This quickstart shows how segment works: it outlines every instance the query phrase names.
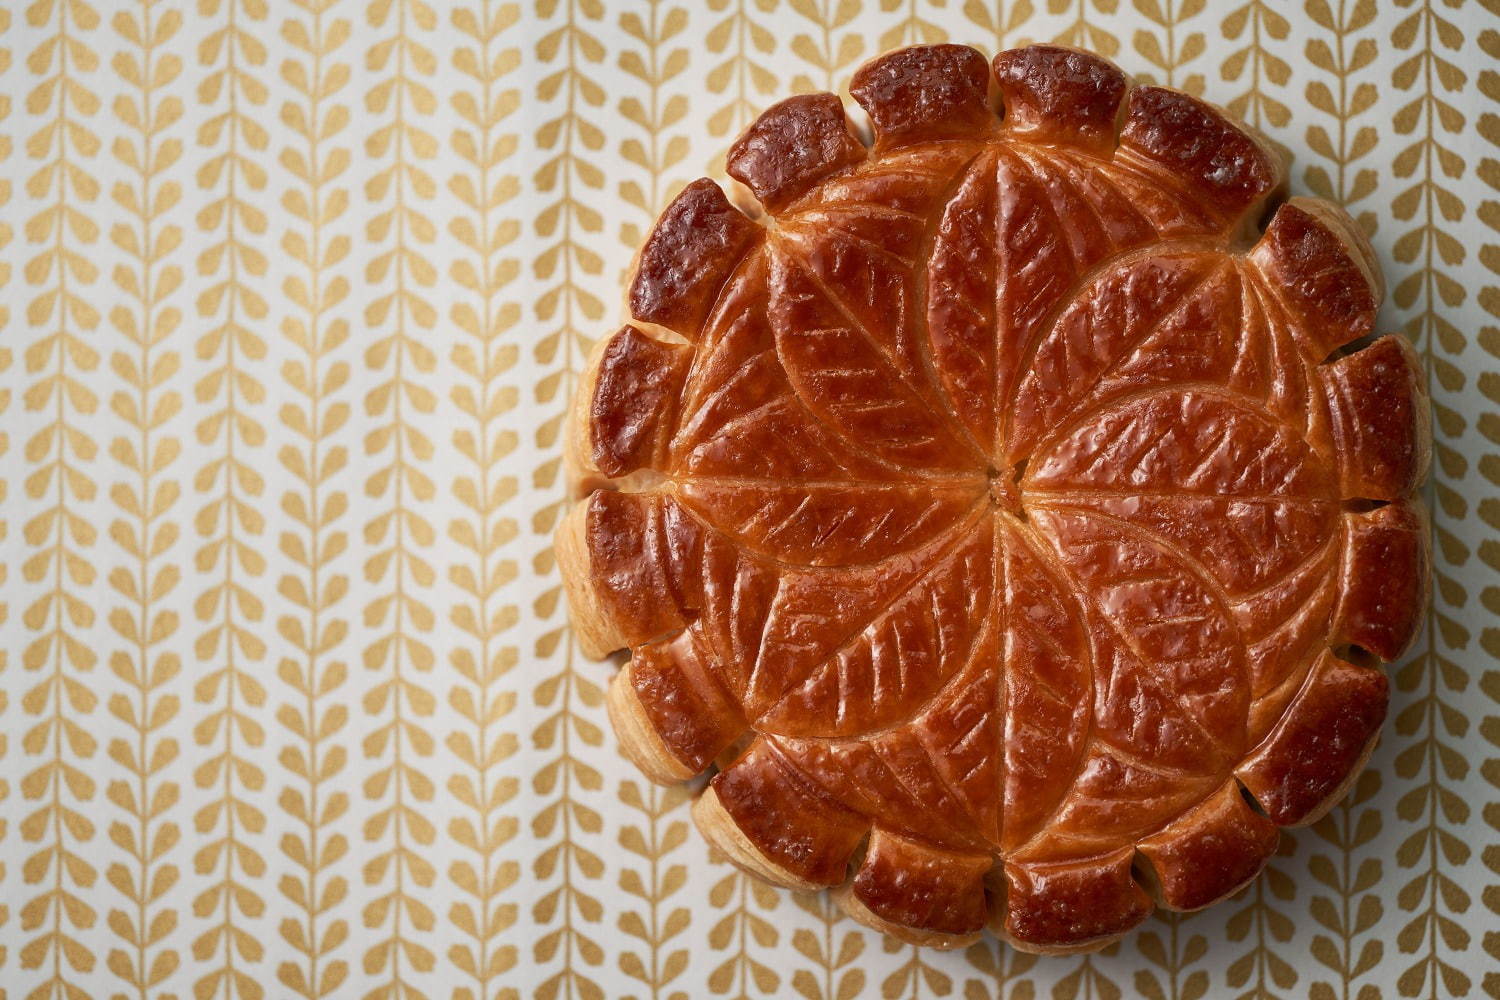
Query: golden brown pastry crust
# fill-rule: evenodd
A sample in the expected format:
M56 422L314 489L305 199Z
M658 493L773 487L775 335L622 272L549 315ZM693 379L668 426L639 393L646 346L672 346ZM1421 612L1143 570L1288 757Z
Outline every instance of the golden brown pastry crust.
M705 838L746 871L793 889L829 888L855 920L919 944L958 947L989 926L1018 948L1059 954L1115 941L1157 906L1184 911L1210 905L1255 878L1285 827L1314 821L1344 792L1377 741L1389 694L1381 667L1410 643L1427 597L1427 526L1414 494L1427 472L1429 431L1421 368L1404 340L1369 336L1383 291L1371 248L1343 212L1319 200L1282 198L1284 167L1255 133L1204 102L1166 88L1134 87L1104 59L1058 46L1029 46L986 59L962 45L898 49L860 68L850 87L874 124L871 149L856 139L834 94L806 95L770 107L730 150L727 167L770 218L750 220L708 179L688 185L645 242L629 295L634 322L603 342L581 382L567 452L580 499L559 530L557 552L585 653L632 652L609 689L609 713L625 753L654 781L680 781L718 765L692 812Z

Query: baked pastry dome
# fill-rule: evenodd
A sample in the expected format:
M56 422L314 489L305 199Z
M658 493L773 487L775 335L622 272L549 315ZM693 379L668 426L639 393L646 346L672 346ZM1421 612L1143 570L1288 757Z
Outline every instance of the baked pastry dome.
M557 538L578 641L591 656L629 648L607 701L623 750L655 781L682 781L718 765L693 809L703 835L748 872L796 889L832 888L854 918L909 940L952 947L990 926L1021 949L1052 952L1099 948L1161 907L1189 911L1223 898L1256 877L1285 826L1312 822L1338 798L1369 756L1388 705L1382 662L1398 656L1416 631L1427 592L1427 529L1413 494L1427 468L1427 406L1417 360L1401 338L1368 339L1383 290L1371 250L1349 218L1327 202L1283 198L1284 167L1258 136L1204 102L1174 90L1130 84L1114 65L1082 51L1035 45L986 59L970 47L942 45L895 50L862 67L850 88L873 122L873 144L856 139L834 94L800 95L768 109L731 148L726 169L758 203L743 213L707 178L689 185L663 214L642 250L629 297L634 322L602 342L580 387L569 447L579 498Z

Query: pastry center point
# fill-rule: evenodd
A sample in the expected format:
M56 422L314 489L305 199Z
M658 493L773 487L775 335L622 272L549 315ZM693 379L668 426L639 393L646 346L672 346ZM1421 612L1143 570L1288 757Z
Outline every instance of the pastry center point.
M1019 517L1023 517L1018 479L1018 471L1013 469L989 467L987 471L989 497L993 507Z

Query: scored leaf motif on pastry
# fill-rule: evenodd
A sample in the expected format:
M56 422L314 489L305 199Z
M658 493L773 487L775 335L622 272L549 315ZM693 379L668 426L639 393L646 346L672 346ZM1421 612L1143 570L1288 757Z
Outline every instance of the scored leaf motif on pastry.
M583 493L558 538L579 637L589 653L632 650L609 699L622 745L654 779L680 780L719 764L696 812L706 833L738 863L789 886L832 886L855 917L910 939L952 946L990 922L1019 947L1055 951L1099 947L1160 906L1189 910L1223 897L1252 878L1276 846L1276 827L1315 819L1362 764L1386 711L1386 681L1378 666L1409 643L1425 600L1427 540L1414 490L1426 473L1426 406L1413 352L1395 337L1348 348L1371 331L1382 289L1366 243L1340 211L1319 201L1282 199L1283 168L1254 135L1197 99L1157 87L1129 88L1118 68L1087 53L1041 45L1001 53L990 67L974 49L943 45L893 51L862 68L850 89L873 121L873 146L856 141L833 94L793 97L762 114L730 152L728 168L765 214L749 219L708 179L693 182L665 212L643 250L630 299L635 322L604 342L581 388L571 455Z

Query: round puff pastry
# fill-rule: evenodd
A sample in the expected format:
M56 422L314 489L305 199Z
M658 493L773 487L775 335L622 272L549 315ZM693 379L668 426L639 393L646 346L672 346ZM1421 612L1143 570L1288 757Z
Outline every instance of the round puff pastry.
M867 148L832 93L794 97L767 110L730 149L726 170L755 200L746 215L708 178L690 184L665 211L642 250L629 297L634 322L603 341L580 388L569 447L579 498L557 538L578 640L590 655L629 648L607 706L624 751L655 781L678 782L718 766L692 810L702 833L733 862L765 880L802 890L830 888L853 918L910 941L957 947L990 926L1019 949L1089 951L1121 936L1154 907L1192 911L1252 881L1276 846L1280 827L1313 822L1344 792L1375 744L1389 699L1382 665L1409 645L1427 596L1427 530L1414 494L1428 463L1427 405L1414 352L1396 336L1367 341L1383 290L1368 243L1341 210L1321 201L1283 198L1284 168L1260 137L1208 104L1175 90L1130 85L1117 67L1087 52L1033 45L986 60L970 47L941 45L896 50L862 67L850 88L874 126Z

